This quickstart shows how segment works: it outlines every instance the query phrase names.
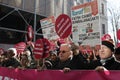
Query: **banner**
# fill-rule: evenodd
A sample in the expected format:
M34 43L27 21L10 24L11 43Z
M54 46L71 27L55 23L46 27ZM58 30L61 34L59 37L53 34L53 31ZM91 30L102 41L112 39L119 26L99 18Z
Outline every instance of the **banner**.
M65 73L61 70L50 70L38 71L34 69L28 69L24 70L18 69L13 69L0 67L0 80L119 80L120 72L120 71L114 71L116 70L103 72L98 72L90 70L74 70L67 73Z
M73 22L72 26L73 26L72 32L73 36L73 41L75 42L79 42L83 44L81 45L88 45L92 46L96 45L100 43L100 33L99 18L98 8L98 4L97 0L96 0L83 4L77 6L73 6L71 10L72 24Z

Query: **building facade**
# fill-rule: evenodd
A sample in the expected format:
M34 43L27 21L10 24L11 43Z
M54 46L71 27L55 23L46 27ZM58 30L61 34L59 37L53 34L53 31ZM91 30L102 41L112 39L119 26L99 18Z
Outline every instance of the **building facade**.
M39 20L45 18L45 17L54 16L57 18L60 14L65 13L63 14L68 14L71 18L71 7L74 6L82 4L93 1L95 0L0 0L0 5L12 8L5 12L7 14L5 15L9 15L7 13L11 12L12 10L16 10L15 11L14 15L13 13L10 13L15 16L17 15L18 16L22 19L22 23L20 24L23 24L23 27L26 27L28 23L29 24L32 25L34 30L36 33L35 35L39 34L40 36L41 34L41 32L36 32L40 25L39 22ZM109 31L107 31L108 27L107 12L107 1L105 0L98 0L99 13L100 17L100 22L101 32L101 36L106 33ZM8 29L9 29L9 31L17 30L14 32L20 32L25 34L26 32L26 28L23 28L18 30L15 28L11 28L13 27L9 28L10 27L5 28L3 27L6 25L2 26L1 23L2 25L2 21L6 18L8 17L4 15L2 16L0 16L0 23L1 26L0 30L1 28ZM0 11L0 12L5 11L5 8L4 10L1 6ZM21 13L21 15L17 13L15 13L19 10ZM14 26L18 25L18 27L22 27L17 24ZM36 38L35 36L35 38L34 41ZM26 12L28 13L25 13ZM38 16L35 16L36 15Z

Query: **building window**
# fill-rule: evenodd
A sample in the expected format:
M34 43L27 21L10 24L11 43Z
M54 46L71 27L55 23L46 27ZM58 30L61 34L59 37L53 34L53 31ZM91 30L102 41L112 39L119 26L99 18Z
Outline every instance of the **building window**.
M91 2L93 0L87 0L87 2Z
M104 4L102 2L101 6L102 4L102 13L104 16Z
M102 24L102 34L105 34L105 30L106 32L105 28L105 24Z

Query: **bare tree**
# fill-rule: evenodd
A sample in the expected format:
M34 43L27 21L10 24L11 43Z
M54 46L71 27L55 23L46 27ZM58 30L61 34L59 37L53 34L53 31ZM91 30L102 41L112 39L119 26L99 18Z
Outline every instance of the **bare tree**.
M111 5L109 9L108 7L108 12L110 13L110 17L107 19L110 19L111 25L112 25L114 38L115 44L115 46L118 42L116 31L119 29L120 15L120 6L119 8L112 6ZM109 28L109 27L108 26L108 28Z

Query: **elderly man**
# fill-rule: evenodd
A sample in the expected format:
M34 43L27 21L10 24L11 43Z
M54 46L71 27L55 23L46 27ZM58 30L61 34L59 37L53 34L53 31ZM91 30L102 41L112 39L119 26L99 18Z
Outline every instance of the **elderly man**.
M59 59L59 60L55 68L53 69L63 69L64 72L68 72L72 69L73 70L80 69L78 70L82 69L86 69L87 65L87 59L86 61L82 55L81 55L79 51L79 47L74 44L69 45L71 44L61 44L60 48Z
M69 67L70 61L72 60L73 54L71 50L71 45L67 44L61 44L60 49L59 56L58 54L59 59L56 66L52 68L55 69L62 69L66 67Z
M120 63L116 62L113 56L114 48L113 42L112 44L110 41L106 40L104 41L102 41L102 43L101 48L99 53L100 59L101 60L97 60L90 63L88 67L89 69L93 69L98 70L98 71L107 69L108 70L120 70Z

